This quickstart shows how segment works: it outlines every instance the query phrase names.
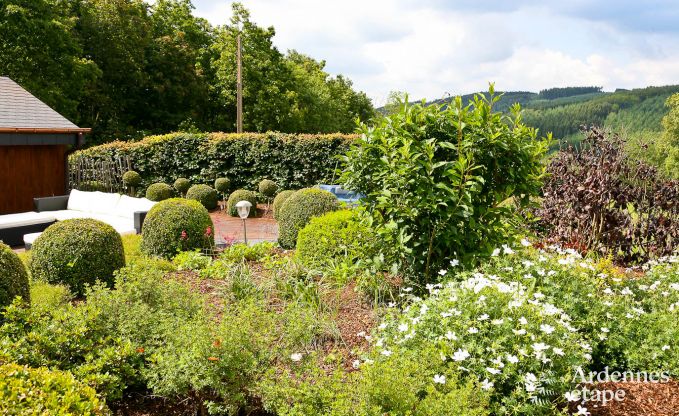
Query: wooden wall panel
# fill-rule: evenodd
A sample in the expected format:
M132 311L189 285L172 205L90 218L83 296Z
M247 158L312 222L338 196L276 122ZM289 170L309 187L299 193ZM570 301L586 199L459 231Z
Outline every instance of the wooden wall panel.
M0 146L0 214L33 211L33 197L39 197L61 195L65 194L65 156L68 146L57 146L44 145L40 146Z

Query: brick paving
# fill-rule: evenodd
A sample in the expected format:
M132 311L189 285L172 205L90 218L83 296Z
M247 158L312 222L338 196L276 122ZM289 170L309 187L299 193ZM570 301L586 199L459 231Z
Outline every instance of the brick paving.
M244 242L243 221L237 217L231 217L224 211L215 211L210 213L215 227L215 236L218 243L226 241ZM246 222L248 244L265 241L275 242L278 238L278 225L276 221L267 214L254 218L248 218ZM262 210L260 209L260 215Z

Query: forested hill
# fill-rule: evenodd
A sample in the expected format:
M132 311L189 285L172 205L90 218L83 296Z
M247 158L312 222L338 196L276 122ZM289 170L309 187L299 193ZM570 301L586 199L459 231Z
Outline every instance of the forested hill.
M596 125L610 127L616 130L624 130L630 133L645 131L658 131L662 130L661 119L668 112L664 102L671 94L679 92L679 85L626 90L619 89L614 92L602 92L600 87L582 87L552 88L538 93L521 91L509 91L505 93L495 107L499 111L507 112L513 103L519 103L524 110L523 114L524 120L527 124L540 129L541 133L552 132L556 138L569 140L577 134L581 125ZM462 95L463 102L470 102L475 94ZM431 102L433 104L440 104L450 102L452 97Z

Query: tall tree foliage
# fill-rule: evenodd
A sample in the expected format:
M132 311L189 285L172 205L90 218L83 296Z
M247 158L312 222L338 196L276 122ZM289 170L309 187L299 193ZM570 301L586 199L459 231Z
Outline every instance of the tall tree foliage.
M139 0L5 0L0 5L0 73L10 76L46 102L81 125L95 128L91 143L115 139L137 138L149 133L160 133L182 128L235 131L236 75L236 36L240 33L243 39L244 111L245 129L249 131L318 132L353 131L357 117L365 121L373 115L373 107L365 94L354 91L351 81L342 76L332 77L324 71L325 63L292 51L286 56L273 45L274 29L260 27L251 21L249 13L240 3L233 3L233 19L224 26L212 27L206 20L194 17L191 0L158 0L152 3Z

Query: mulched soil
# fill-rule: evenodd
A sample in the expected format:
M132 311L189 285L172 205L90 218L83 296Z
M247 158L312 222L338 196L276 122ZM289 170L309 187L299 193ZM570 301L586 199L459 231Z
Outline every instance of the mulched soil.
M667 383L633 382L610 382L597 384L596 389L600 391L610 391L625 390L625 395L623 401L610 401L604 406L591 404L585 405L592 416L679 416L679 383L671 381ZM570 408L575 414L576 403Z

